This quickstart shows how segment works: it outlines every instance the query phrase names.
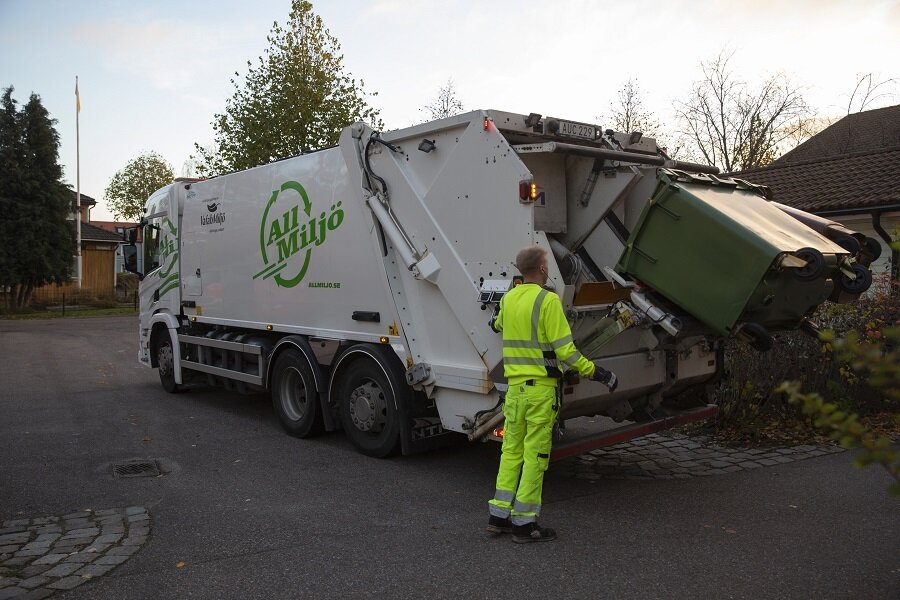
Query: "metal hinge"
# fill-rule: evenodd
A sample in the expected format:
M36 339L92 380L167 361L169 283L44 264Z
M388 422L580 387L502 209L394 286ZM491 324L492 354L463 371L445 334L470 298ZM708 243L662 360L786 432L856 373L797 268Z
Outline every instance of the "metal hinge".
M406 371L406 380L409 385L415 385L428 379L431 374L431 366L425 363L416 363Z

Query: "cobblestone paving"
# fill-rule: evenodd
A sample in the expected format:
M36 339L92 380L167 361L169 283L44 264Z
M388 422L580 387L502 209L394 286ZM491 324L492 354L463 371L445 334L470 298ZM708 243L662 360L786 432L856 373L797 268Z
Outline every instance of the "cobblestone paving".
M841 447L834 445L802 445L773 448L739 448L719 446L704 436L688 436L678 433L669 433L664 435L653 434L605 448L594 450L588 454L562 461L553 468L558 474L583 479L675 479L717 475L772 466L844 451Z
M47 598L57 591L71 589L91 579L105 574L127 560L142 547L149 535L151 524L150 516L145 507L134 506L122 509L89 510L63 515L29 519L25 518L3 521L0 527L0 600L13 598L29 600Z

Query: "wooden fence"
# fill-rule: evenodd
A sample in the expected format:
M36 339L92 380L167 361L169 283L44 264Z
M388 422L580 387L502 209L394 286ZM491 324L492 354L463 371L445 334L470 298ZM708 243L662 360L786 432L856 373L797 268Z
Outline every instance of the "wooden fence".
M32 300L39 303L50 304L61 303L64 294L67 303L76 303L82 299L103 298L110 298L114 296L115 288L115 245L86 244L82 251L83 278L81 291L77 289L77 282L73 281L67 284L59 285L54 284L43 286L33 291Z

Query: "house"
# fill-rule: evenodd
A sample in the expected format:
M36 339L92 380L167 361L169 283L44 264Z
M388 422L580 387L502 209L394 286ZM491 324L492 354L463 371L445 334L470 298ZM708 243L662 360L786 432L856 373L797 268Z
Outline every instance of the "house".
M137 271L143 272L143 255L142 248L141 229L137 227L138 223L130 222L106 221L91 221L90 224L115 234L121 236L121 241L116 251L115 273L120 273L125 272L124 265L124 259L122 247L127 244L126 233L128 229L136 228L136 245L138 249L137 263Z
M882 246L881 258L872 264L873 273L890 271L896 279L900 265L900 253L889 246L892 241L900 239L900 125L900 105L848 115L765 167L743 171L731 175L770 187L775 201L836 221L849 228L879 240Z
M87 296L99 298L112 297L115 292L116 279L115 260L117 250L124 239L121 235L105 230L90 223L90 209L97 204L94 198L81 194L81 212L82 288L78 290L75 260L73 256L72 278L70 282L62 285L52 284L46 285L34 290L32 296L34 301L50 303L60 302L63 297L72 298L79 296ZM72 191L73 212L71 217L75 219L75 192Z

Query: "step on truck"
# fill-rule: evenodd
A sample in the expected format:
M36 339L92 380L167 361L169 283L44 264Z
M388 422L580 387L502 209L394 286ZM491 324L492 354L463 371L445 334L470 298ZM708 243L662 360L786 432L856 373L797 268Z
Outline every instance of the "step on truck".
M562 384L561 427L580 416L608 416L622 427L573 439L568 434L555 447L554 459L710 415L716 408L667 409L668 399L700 394L723 370L722 340L735 336L765 351L774 331L815 328L807 318L824 300L846 301L868 288L875 245L862 235L770 201L768 189L718 174L715 168L671 159L647 136L542 115L480 110L382 134L359 122L343 129L337 146L205 180L178 180L154 193L146 202L143 230L143 271L140 285L139 362L157 369L162 386L170 393L195 384L214 384L239 393L270 392L279 421L287 432L300 438L341 428L360 452L376 457L422 450L465 436L472 441L502 436L503 363L501 339L488 325L501 297L519 281L513 261L518 249L537 243L550 252L548 285L561 297L579 350L617 374L621 383L612 394L599 383L568 376ZM137 248L132 243L125 251L129 270L136 271Z

